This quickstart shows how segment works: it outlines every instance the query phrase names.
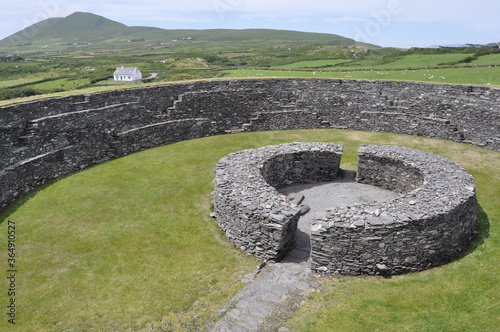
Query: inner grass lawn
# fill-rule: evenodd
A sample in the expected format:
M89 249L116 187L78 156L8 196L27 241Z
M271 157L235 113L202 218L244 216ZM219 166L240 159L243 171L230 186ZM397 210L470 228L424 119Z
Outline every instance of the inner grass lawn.
M500 324L499 248L500 244L500 153L473 146L413 136L336 130L302 130L240 134L199 139L156 148L111 161L57 181L29 195L0 215L0 243L7 244L7 219L16 222L17 274L17 322L10 330L23 331L148 331L154 328L166 331L199 331L218 318L218 311L242 286L241 278L259 263L232 246L209 216L214 166L221 157L238 150L296 141L344 143L343 169L356 169L356 149L361 143L396 144L438 154L456 160L473 174L481 207L479 234L472 249L456 262L424 272L385 279L377 277L322 277L323 284L287 323L292 331L496 331ZM7 291L0 291L0 303L7 304ZM8 324L4 313L0 328ZM8 261L5 248L4 272ZM3 289L9 288L4 278Z

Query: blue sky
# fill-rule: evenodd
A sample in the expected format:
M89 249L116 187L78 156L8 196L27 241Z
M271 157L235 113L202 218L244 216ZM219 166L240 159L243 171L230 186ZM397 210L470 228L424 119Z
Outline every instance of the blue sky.
M150 26L171 29L200 29L223 28L237 29L254 28L266 28L331 33L382 46L407 47L424 47L434 45L465 43L481 43L500 42L500 1L496 0L344 0L310 0L306 1L284 0L139 0L16 0L3 3L0 15L0 40L5 37L41 20L51 17L64 17L76 11L91 12L131 26Z

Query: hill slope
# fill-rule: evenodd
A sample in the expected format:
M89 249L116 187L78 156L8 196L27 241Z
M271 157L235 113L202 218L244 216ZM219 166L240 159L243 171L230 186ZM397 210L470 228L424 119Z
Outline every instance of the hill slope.
M260 46L282 44L324 44L348 46L356 44L354 40L333 34L300 32L296 31L261 29L247 29L243 30L221 29L197 30L171 30L149 27L129 27L125 25L91 13L76 12L64 18L51 18L33 25L0 41L0 47L5 50L23 45L34 47L44 45L72 43L104 43L123 42L140 39L155 42L169 42L174 39L185 38L199 42L208 42L220 44L237 42L246 45L256 45Z
M63 18L51 18L37 23L0 41L0 47L5 47L31 43L36 45L57 42L71 42L75 41L84 42L95 42L102 41L123 33L128 27L125 25L94 14L77 12Z

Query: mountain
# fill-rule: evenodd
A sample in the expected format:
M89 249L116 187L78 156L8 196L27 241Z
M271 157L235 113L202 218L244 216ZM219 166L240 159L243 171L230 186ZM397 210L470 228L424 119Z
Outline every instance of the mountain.
M283 30L255 29L245 29L241 30L225 29L191 30L175 30L150 27L130 27L125 25L91 13L77 12L63 18L51 18L35 24L0 41L0 48L5 50L9 48L16 49L24 45L23 50L48 45L81 43L99 43L103 44L121 42L126 42L132 40L146 40L150 42L169 42L175 39L185 38L198 42L208 42L220 44L230 44L236 42L246 45L256 45L263 46L268 45L301 44L324 44L344 46L348 46L356 44L354 40L333 34L304 32Z
M49 44L55 42L70 42L74 41L85 42L96 42L108 39L113 36L120 35L129 28L126 25L89 13L76 12L64 18L50 18L35 24L0 41L0 46L27 44Z

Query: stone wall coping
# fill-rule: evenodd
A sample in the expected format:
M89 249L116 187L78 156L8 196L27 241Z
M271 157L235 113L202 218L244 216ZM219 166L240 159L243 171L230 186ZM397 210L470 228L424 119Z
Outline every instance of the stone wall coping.
M330 227L347 227L351 228L382 227L391 228L404 226L409 223L432 219L439 215L446 214L475 195L475 184L472 176L460 165L452 160L432 154L403 147L387 145L361 145L358 151L360 159L382 158L402 163L418 172L422 179L423 184L416 189L403 194L388 202L378 203L362 203L349 206L329 209L325 213L311 229L315 232L320 233ZM363 174L358 174L358 178L363 176ZM345 218L347 213L350 218Z
M225 195L241 200L243 206L250 206L250 210L260 209L260 213L269 213L274 216L273 220L278 222L283 219L282 214L298 213L300 209L289 202L286 196L279 194L278 190L268 183L262 173L263 168L265 163L278 156L298 153L303 152L329 152L341 155L343 150L342 146L330 143L302 143L297 142L285 144L268 146L256 149L250 149L232 153L220 160L215 169L216 176L214 183L221 195ZM296 179L297 183L300 183L301 179ZM250 199L245 202L245 198Z

